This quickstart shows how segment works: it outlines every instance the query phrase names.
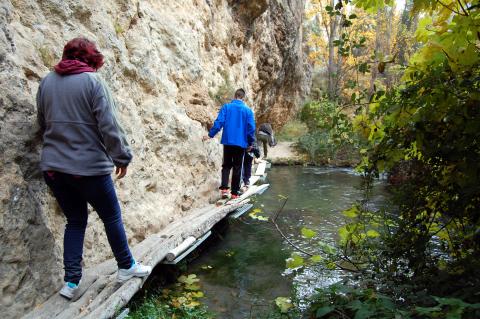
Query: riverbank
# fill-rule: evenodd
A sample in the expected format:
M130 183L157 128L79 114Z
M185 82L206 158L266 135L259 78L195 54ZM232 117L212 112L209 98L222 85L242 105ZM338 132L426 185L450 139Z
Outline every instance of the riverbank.
M269 147L267 159L272 165L282 166L289 165L315 166L348 167L355 167L359 162L359 158L352 157L351 154L339 154L336 159L322 158L317 162L312 162L307 155L298 151L296 147L296 142L292 141L279 141L275 147Z
M309 162L307 157L303 154L298 153L295 148L295 142L285 141L279 141L275 147L269 147L268 152L267 160L273 165L305 165Z

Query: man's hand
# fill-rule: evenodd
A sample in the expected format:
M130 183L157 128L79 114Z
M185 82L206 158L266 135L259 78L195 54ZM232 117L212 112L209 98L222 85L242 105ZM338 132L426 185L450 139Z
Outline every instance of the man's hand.
M119 179L120 179L124 177L127 173L127 168L126 166L124 167L116 167L115 173L118 180Z
M253 146L248 146L246 150L248 152L250 152L253 148Z
M202 137L202 141L205 141L211 138L207 135L206 135Z

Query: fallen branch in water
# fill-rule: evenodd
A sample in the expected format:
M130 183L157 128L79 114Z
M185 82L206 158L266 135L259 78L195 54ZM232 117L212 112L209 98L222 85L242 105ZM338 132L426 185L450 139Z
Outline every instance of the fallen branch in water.
M288 197L286 197L282 205L278 211L276 213L274 219L273 217L273 222L276 223L276 221L279 215L283 210L283 209L285 206L288 200Z
M288 200L288 197L286 197L282 205L279 209L275 214L274 217L269 219L269 220L275 227L279 233L287 242L290 245L295 249L300 252L310 257L314 256L314 254L308 252L293 243L282 231L279 226L277 222L276 222L280 214L283 210ZM360 268L345 255L346 256L339 256L339 258L343 259L343 260L348 262L353 265L356 269L356 270L343 267L339 264L335 262L336 267L341 270L345 271L354 272L359 272Z
M287 238L281 230L279 226L276 221L285 206L287 201L288 201L288 196L284 201L282 206L280 208L276 213L274 218L269 220L275 226L277 230L284 239L293 247L297 250L311 257L314 256L314 255L308 252L307 252L293 243L289 238Z

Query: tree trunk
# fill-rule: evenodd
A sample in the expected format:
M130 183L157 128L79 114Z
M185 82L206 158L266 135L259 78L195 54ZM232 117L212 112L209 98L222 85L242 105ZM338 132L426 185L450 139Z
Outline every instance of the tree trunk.
M386 18L385 23L385 35L383 43L383 58L387 55L393 55L396 53L392 52L396 49L392 45L392 35L393 29L392 31L394 20L394 9L393 8L389 9L384 9L386 10L385 14ZM384 71L385 77L385 84L387 89L392 87L394 81L393 74L389 70L387 66ZM387 64L390 65L392 64Z
M377 10L376 21L377 23L376 28L376 34L374 54L375 58L375 63L372 65L371 70L371 75L369 91L369 97L371 98L372 96L375 92L375 81L378 75L378 64L381 51L381 40L382 34L381 30L382 26L382 9Z
M328 95L330 99L334 99L336 90L335 85L335 47L333 42L335 39L337 34L338 20L337 16L335 15L330 17L329 29L328 40L328 70L327 68L328 76ZM335 0L330 0L330 4L333 8L335 5Z
M397 61L400 65L405 66L408 64L409 54L408 50L415 51L418 47L418 43L413 43L409 49L409 44L407 41L409 35L413 35L416 30L418 22L418 13L412 13L413 4L413 0L406 0L405 5L400 21L400 26L397 33L398 57Z

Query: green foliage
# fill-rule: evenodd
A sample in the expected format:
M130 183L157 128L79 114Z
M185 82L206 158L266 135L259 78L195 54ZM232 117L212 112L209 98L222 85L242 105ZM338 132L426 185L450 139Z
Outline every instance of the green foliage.
M404 319L413 318L434 318L461 319L464 314L474 315L472 311L480 308L480 304L470 304L456 298L446 298L432 297L432 306L428 307L417 307L396 303L391 297L381 293L371 288L363 287L354 287L346 285L335 284L323 289L317 289L317 293L311 298L312 303L310 308L311 316L315 318L362 318L395 319L400 318Z
M353 121L354 130L368 142L360 151L363 157L359 170L365 174L370 182L372 177L384 173L388 173L398 211L388 214L384 212L372 212L359 204L343 212L348 221L339 231L339 244L326 259L345 269L346 261L362 274L360 283L373 279L368 287L357 291L335 287L319 292L312 307L312 317L343 318L479 318L478 299L480 256L480 170L480 64L480 2L417 0L413 0L413 10L420 18L415 39L422 45L411 58L405 71L401 85L387 90L377 90L373 96L355 93L350 101L358 106L358 114ZM332 106L325 103L321 106L307 105L302 112L302 118L311 130L303 142L305 150L310 150L314 156L327 150L331 140L329 123ZM350 55L353 44L348 35L342 35L335 43L341 55ZM384 1L357 0L354 4L374 13L384 6ZM383 57L378 64L379 73L391 61L390 57ZM329 15L341 15L340 8L326 7ZM370 66L366 62L358 65L359 72L369 72ZM394 301L400 296L405 302L400 311ZM373 286L381 287L382 293L369 287ZM351 87L357 86L352 80Z
M235 90L235 89L229 78L228 72L224 71L220 73L223 79L223 84L219 86L216 92L209 92L209 96L214 100L217 105L222 105L229 102L233 97Z
M300 118L307 126L310 131L326 131L335 130L334 135L338 137L343 134L343 139L348 139L348 135L352 133L351 124L347 115L343 113L335 102L324 100L312 101L305 104L300 113Z
M277 297L271 305L256 304L252 305L251 309L250 314L247 318L264 319L296 319L301 318L301 312L295 304L297 302L291 298L287 297Z
M289 299L291 298L283 297L277 297L275 300L275 302L281 313L288 313L288 312L293 306L292 301Z
M304 105L300 114L300 119L308 126L308 132L299 138L297 145L300 150L308 154L310 159L314 162L320 162L319 157L328 162L336 159L341 156L350 158L355 156L359 143L354 132L351 121L347 115L340 109L336 103L326 100L312 101Z
M53 67L56 61L55 55L54 54L49 47L45 46L40 46L42 47L38 47L38 51L42 60L42 61L47 68L49 68Z
M415 307L415 312L419 315L423 316L427 318L439 318L444 317L448 319L461 319L464 313L469 310L480 309L480 303L473 304L467 303L459 299L455 298L444 298L434 297L435 301L439 303L435 306L429 307Z
M329 137L328 133L322 132L315 132L313 133L308 133L300 137L298 140L297 146L299 150L307 154L310 160L314 162L316 161L319 155L323 155L330 158L333 153L333 146L328 143Z
M114 29L117 36L122 36L125 31L125 30L120 23L118 19L116 19L114 23Z
M152 295L152 296L143 300L142 305L137 308L135 308L133 312L129 314L126 318L131 319L150 319L167 318L190 319L201 319L216 318L202 306L193 308L185 307L178 308L171 305L160 295Z
M301 233L304 238L312 238L316 236L317 234L316 232L308 228L305 227L301 229Z
M267 217L263 215L260 215L264 213L260 208L256 208L250 212L249 215L250 218L260 221L267 221L269 220L268 217Z
M298 141L298 139L306 133L308 129L306 125L298 119L294 119L283 126L280 131L276 134L276 139L279 141Z
M339 284L335 284L323 289L317 289L317 293L312 298L312 304L310 310L312 318L353 318L357 319L372 318L385 319L410 318L405 310L400 310L391 298L385 295L379 293L372 289L367 288L363 289L355 288Z
M355 6L365 9L365 10L374 13L372 12L377 12L378 10L382 8L386 5L391 5L393 1L389 0L386 1L382 0L356 0L352 1Z
M477 64L467 71L455 72L446 58L442 63L427 67L425 71L412 72L404 87L387 93L370 106L370 113L363 115L358 128L369 136L370 146L365 152L362 168L368 173L395 172L390 179L402 185L400 200L402 221L397 236L402 245L396 245L397 250L403 249L406 256L412 261L424 255L437 241L441 249L448 254L452 261L467 261L480 252L478 237L480 226L478 211L480 200L480 185L479 181L480 167L478 159L480 152L479 134L480 126L480 96L478 92L480 85L480 69ZM415 255L408 251L410 247L416 247ZM403 170L395 170L399 165L403 165Z
M194 291L198 291L200 288L199 283L198 285L199 280L196 276L195 274L191 274L187 276L183 275L178 278L178 283L181 284L184 290Z
M286 261L286 267L292 269L299 268L297 267L302 267L304 264L304 258L299 255L300 254L294 253L293 253L290 258L289 257Z
M343 238L356 243L357 251L362 250L361 246L380 236L385 248L378 248L378 265L383 264L383 270L394 272L390 279L397 280L413 277L422 281L426 289L436 290L441 289L446 296L454 291L453 287L449 290L442 283L454 281L463 286L460 290L466 290L466 282L478 283L478 274L480 247L480 220L478 212L480 205L480 108L480 23L479 1L468 2L450 1L446 2L415 0L414 11L422 14L415 37L423 46L413 55L405 72L401 86L384 91L377 91L368 104L354 120L354 128L370 143L361 150L363 157L360 169L367 174L389 173L389 179L394 185L395 202L400 208L394 227L387 224L379 225L381 230L375 229L375 233L364 232L365 243L358 239L357 228L341 229ZM356 220L362 225L367 226L364 221Z
M433 278L437 283L425 280L429 275L415 275L416 269L405 261L404 257L395 256L395 245L401 245L396 234L402 222L401 216L380 211L372 212L359 203L343 212L347 222L345 226L339 229L339 241L336 247L319 241L317 249L319 254L307 259L295 252L287 261L287 267L301 271L304 265L315 265L329 269L342 269L355 273L360 276L343 278L345 283L353 278L357 289L347 284L342 285L338 284L318 291L311 299L310 310L312 318L450 318L477 318L480 313L480 304L467 302L459 298L431 296L433 293L450 295L449 289L437 289L452 279L443 275ZM471 295L467 292L463 296L473 300L478 299L478 295ZM478 280L470 283L477 288ZM309 232L304 229L302 233Z
M320 255L313 255L310 259L311 262L314 263L318 263L322 261L323 259L324 258Z
M163 289L152 294L142 300L137 302L132 305L132 312L126 317L130 319L148 319L167 318L190 319L203 319L214 318L213 314L209 313L204 305L201 304L199 300L204 297L204 293L200 291L199 280L194 273L189 275L183 275L179 277L177 282L172 289Z
M340 243L345 246L353 245L356 246L363 243L366 239L370 239L380 237L379 231L385 230L385 225L391 226L396 223L385 215L380 215L364 210L358 205L344 211L343 215L349 218L350 220L347 224L339 229Z

